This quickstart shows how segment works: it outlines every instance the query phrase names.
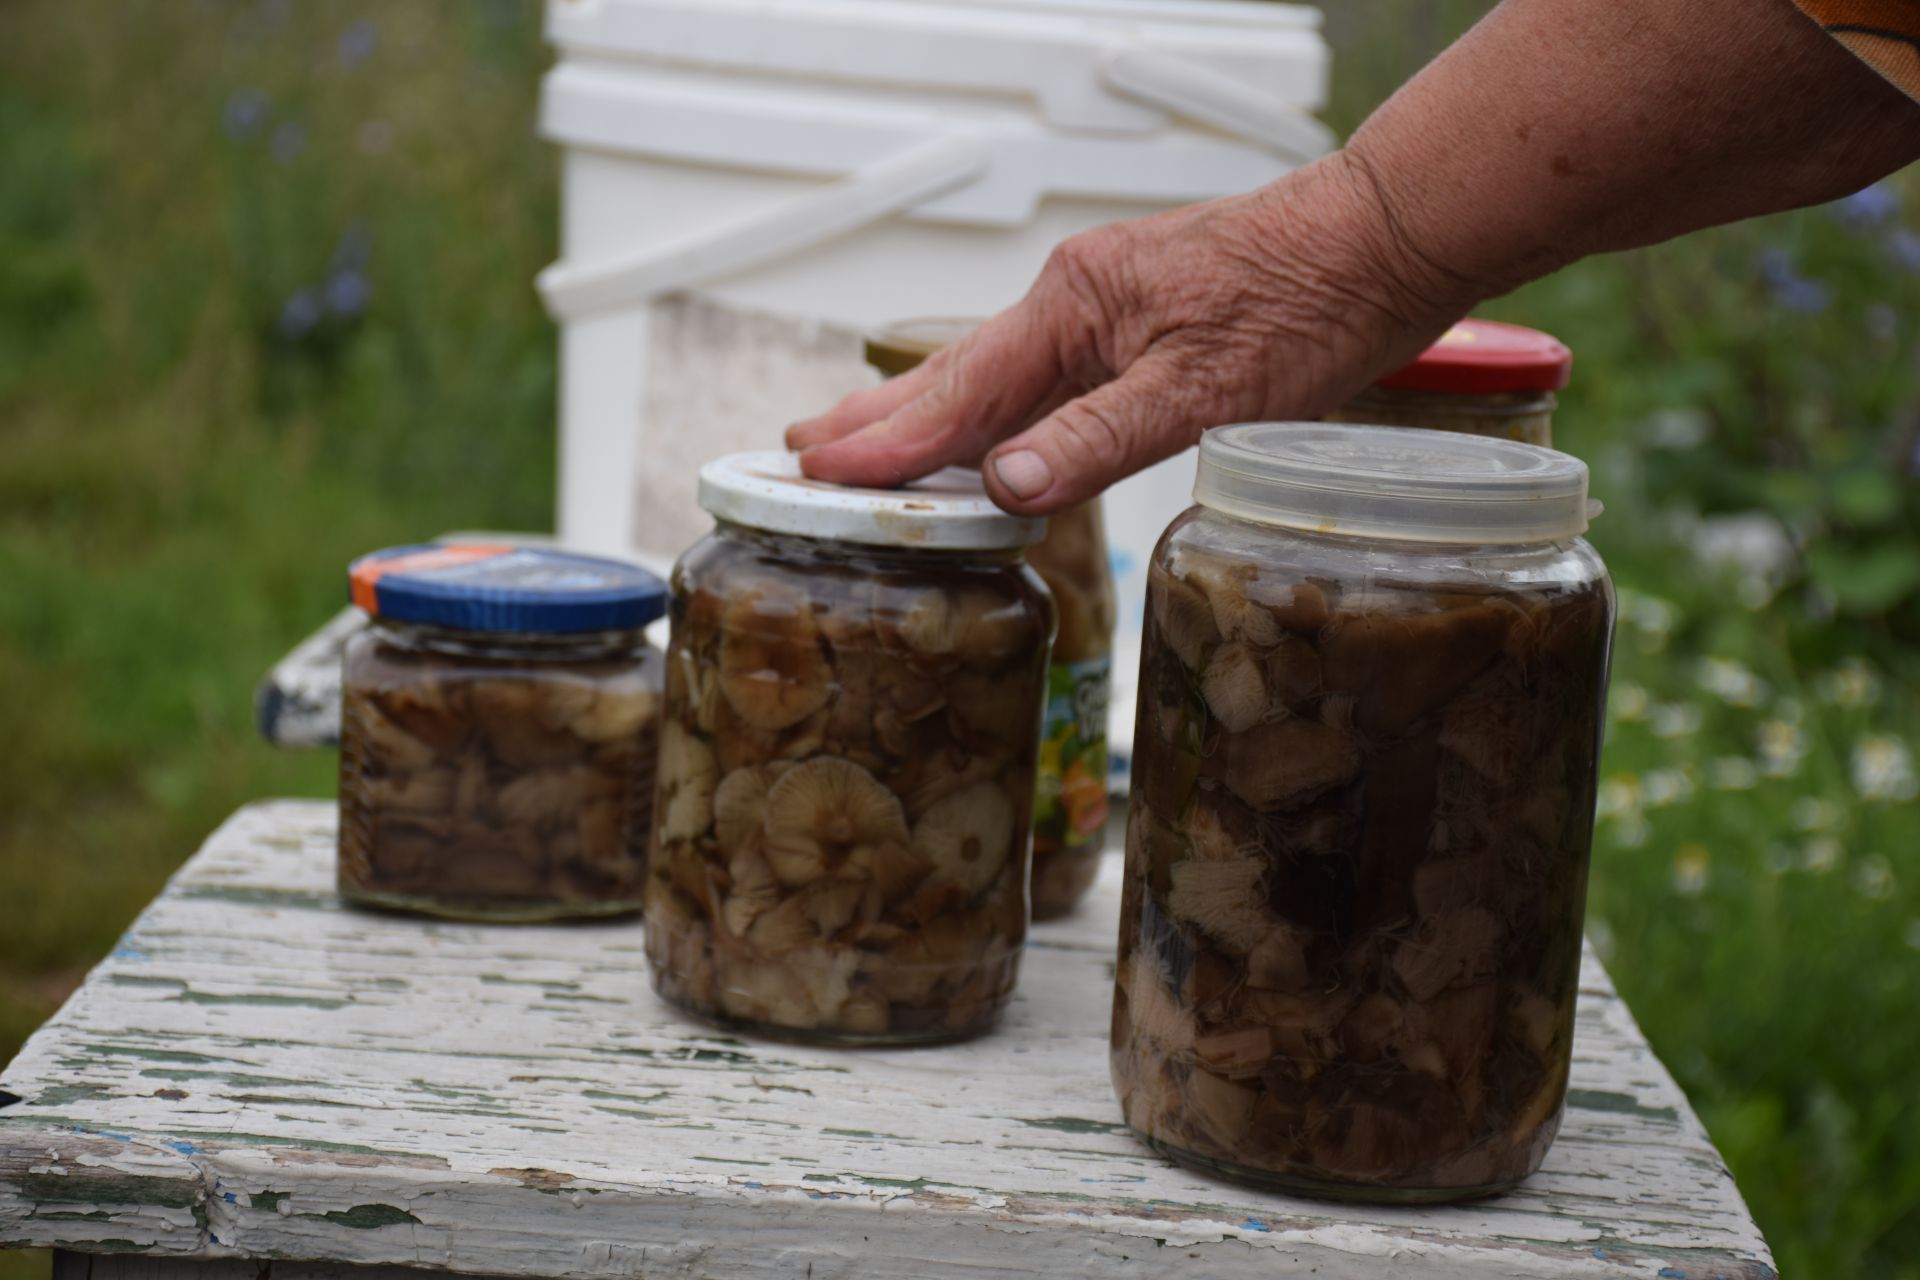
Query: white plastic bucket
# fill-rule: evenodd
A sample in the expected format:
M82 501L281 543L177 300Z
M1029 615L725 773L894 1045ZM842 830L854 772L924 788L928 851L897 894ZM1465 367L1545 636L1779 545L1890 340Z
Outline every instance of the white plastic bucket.
M1327 61L1316 9L1243 0L550 0L547 32L561 53L543 88L542 130L564 148L562 259L540 277L541 292L562 326L560 534L568 544L668 559L707 528L691 484L700 464L727 451L776 446L783 426L873 378L859 358L860 331L908 315L989 315L1019 298L1058 241L1098 224L1254 188L1328 148L1330 136L1307 114L1323 102ZM1191 453L1116 487L1106 502L1122 602L1121 645L1137 644L1145 567L1159 530L1190 501Z

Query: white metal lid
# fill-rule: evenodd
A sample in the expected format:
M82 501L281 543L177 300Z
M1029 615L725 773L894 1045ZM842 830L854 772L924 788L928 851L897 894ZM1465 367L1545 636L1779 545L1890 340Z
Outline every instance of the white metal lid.
M1587 500L1588 469L1580 459L1558 451L1512 441L1432 430L1308 422L1239 424L1211 430L1202 437L1194 497L1201 505L1247 520L1319 532L1410 541L1476 544L1560 541L1583 533L1600 506Z
M1046 531L1045 519L1014 516L999 509L987 495L977 471L952 466L897 489L853 488L810 479L801 474L797 454L777 451L734 453L705 464L699 473L699 506L717 518L759 530L871 545L946 550L1018 549L1040 541Z

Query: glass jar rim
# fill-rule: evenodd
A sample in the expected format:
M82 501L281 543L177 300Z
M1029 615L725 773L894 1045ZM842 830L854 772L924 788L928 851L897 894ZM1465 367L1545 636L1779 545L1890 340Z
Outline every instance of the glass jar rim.
M1400 541L1481 544L1558 542L1583 534L1600 507L1588 498L1588 469L1581 460L1559 451L1508 440L1411 428L1307 422L1241 423L1213 429L1202 437L1193 498L1203 506L1253 522L1306 530Z

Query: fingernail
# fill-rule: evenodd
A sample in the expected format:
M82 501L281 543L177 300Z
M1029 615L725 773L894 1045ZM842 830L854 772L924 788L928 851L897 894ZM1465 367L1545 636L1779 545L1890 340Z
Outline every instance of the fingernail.
M1050 487L1053 481L1051 470L1045 459L1036 452L1029 450L1018 450L1000 456L994 460L994 468L997 476L1016 498L1024 500L1035 497Z

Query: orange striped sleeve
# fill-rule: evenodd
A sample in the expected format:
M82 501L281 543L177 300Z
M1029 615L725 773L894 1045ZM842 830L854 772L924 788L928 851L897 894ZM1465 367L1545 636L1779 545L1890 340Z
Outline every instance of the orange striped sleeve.
M1920 100L1920 0L1794 0L1798 6L1857 55L1908 94Z

